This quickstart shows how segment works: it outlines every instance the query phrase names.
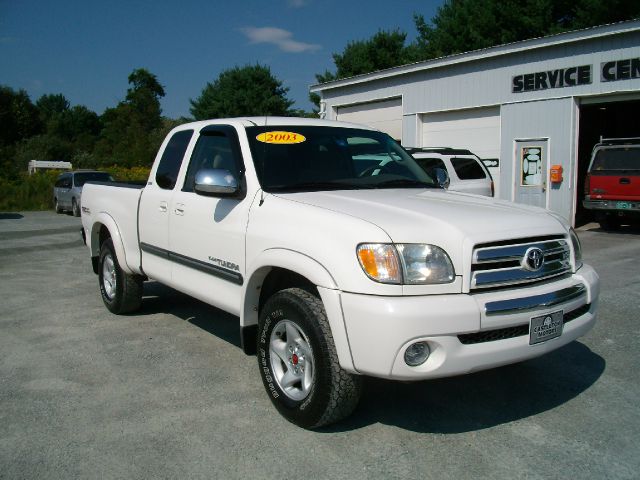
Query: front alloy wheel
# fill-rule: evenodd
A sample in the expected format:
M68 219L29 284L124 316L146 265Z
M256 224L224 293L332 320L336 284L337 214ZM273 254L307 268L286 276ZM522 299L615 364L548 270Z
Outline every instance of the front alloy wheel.
M309 395L314 379L314 362L312 350L305 334L298 326L289 320L284 319L278 322L272 331L269 346L270 357L276 382L285 395L295 401L301 401Z

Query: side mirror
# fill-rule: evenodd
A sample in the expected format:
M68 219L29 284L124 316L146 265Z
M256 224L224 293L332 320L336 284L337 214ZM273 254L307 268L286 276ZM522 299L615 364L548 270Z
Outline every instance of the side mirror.
M434 172L436 179L437 182L439 186L447 190L450 184L450 178L446 170L442 168L434 168Z
M238 193L239 189L237 180L231 172L225 169L202 169L196 173L194 191L198 194L206 196L232 196Z

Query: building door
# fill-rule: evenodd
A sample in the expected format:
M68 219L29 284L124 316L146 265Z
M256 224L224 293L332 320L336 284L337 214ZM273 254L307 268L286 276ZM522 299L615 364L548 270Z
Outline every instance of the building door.
M465 110L422 114L422 147L447 147L468 149L484 161L496 183L496 197L500 196L498 180L500 176L499 163L500 149L501 119L499 107L485 107Z
M402 140L402 98L394 98L385 100L354 105L338 107L337 112L336 120L355 123L360 123L382 131L388 134L393 138L397 140Z
M547 185L547 175L548 139L539 139L537 140L516 140L515 177L515 191L514 200L519 203L547 208L547 197L546 193Z

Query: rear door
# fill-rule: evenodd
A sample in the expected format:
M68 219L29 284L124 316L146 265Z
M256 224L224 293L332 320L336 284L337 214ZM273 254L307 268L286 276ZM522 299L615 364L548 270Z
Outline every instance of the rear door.
M472 156L454 156L449 159L451 163L453 174L451 178L450 190L487 196L491 196L491 178L486 169L481 165L480 160Z
M171 263L169 257L169 228L170 206L171 199L177 187L177 181L182 162L189 147L193 134L193 130L181 130L173 134L165 143L161 158L152 172L149 180L142 193L138 215L140 244L143 270L149 277L160 281L171 285Z
M61 182L58 196L58 200L60 205L66 208L71 208L71 200L72 178L72 174L68 174L64 176Z

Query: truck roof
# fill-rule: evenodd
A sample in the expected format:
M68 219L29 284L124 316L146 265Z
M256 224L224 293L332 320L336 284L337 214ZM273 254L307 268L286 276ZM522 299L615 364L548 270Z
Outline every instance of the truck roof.
M198 130L209 125L216 125L221 124L242 127L258 126L262 127L271 125L276 126L320 126L350 128L357 128L369 130L377 130L366 125L344 122L310 118L296 117L264 116L258 117L242 117L219 119L213 119L187 123L178 126L175 130L192 129Z

